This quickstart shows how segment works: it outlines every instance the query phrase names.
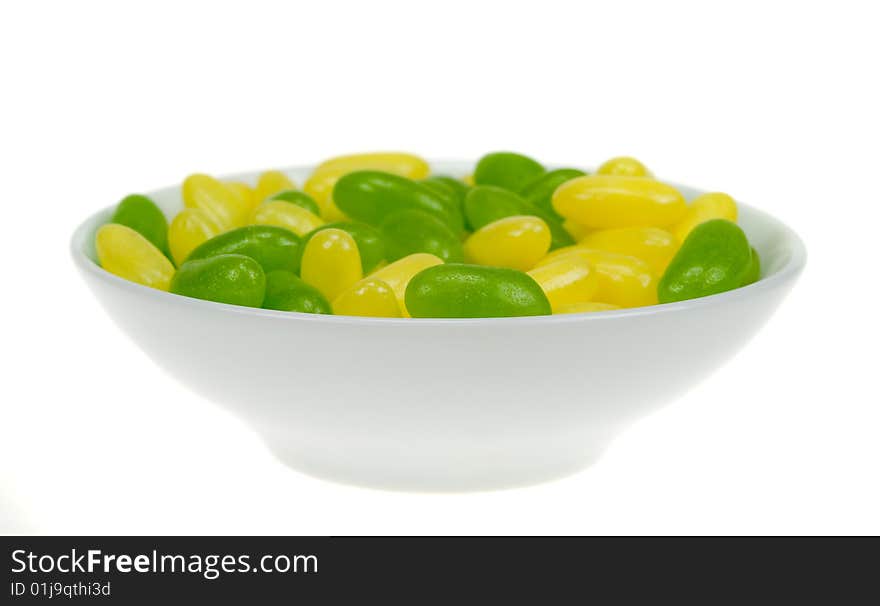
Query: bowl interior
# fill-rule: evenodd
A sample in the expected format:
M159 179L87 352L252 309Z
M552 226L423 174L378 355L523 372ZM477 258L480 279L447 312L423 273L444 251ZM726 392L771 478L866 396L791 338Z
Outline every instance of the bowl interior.
M763 211L737 201L739 208L739 223L760 255L762 264L762 281L779 274L784 270L797 271L805 264L805 249L799 237L783 223ZM93 262L97 263L94 242L95 231L111 217L115 207L111 206L94 214L79 227L74 235L72 244L75 255L84 255ZM153 199L170 220L183 206L179 186L171 186L145 193ZM461 177L472 171L473 163L454 161L431 162L432 173ZM313 166L288 168L283 171L300 186L311 173ZM237 180L254 185L261 171L223 175L223 180ZM673 183L689 201L706 191Z

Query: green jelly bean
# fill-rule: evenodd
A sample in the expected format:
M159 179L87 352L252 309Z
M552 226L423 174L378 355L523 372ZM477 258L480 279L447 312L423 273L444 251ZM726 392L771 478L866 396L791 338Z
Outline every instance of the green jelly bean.
M342 176L334 186L333 199L340 210L353 219L378 227L386 217L394 212L402 210L420 210L433 214L450 226L455 233L461 233L463 229L463 219L448 197L438 193L426 185L404 177L380 171L355 171Z
M319 217L321 216L320 209L318 205L312 197L304 192L296 190L285 190L274 195L269 198L271 200L281 200L286 201L301 207Z
M492 185L518 192L528 183L545 172L544 167L535 160L526 156L511 152L493 152L485 155L477 162L473 177L475 185Z
M530 276L517 270L469 264L442 264L423 270L411 279L405 293L406 308L413 318L474 318L549 315L551 311L550 303L541 288Z
M249 256L237 254L222 254L202 259L188 260L180 266L171 281L170 292L189 297L234 305L253 307L262 307L266 285L265 274L259 263Z
M739 226L725 219L716 219L702 223L691 231L670 263L658 284L658 299L660 303L666 303L697 298L732 290L742 285L752 260L751 248L745 234Z
M576 177L587 175L584 171L572 168L560 168L545 173L537 177L524 186L519 194L534 206L547 212L561 221L562 217L553 209L551 202L554 191L562 184Z
M312 231L303 238L303 250L311 237L319 231L330 228L340 229L352 236L356 243L359 251L364 275L371 273L380 263L386 260L385 244L381 233L376 229L364 223L344 221L340 221L326 224Z
M381 232L384 239L389 263L411 254L418 253L430 253L440 258L445 262L463 262L464 256L461 240L445 223L428 213L416 210L406 210L393 213L384 220L381 226Z
M761 267L761 263L759 254L755 248L751 246L751 257L748 269L741 285L744 286L756 282L760 279Z
M471 187L460 180L453 177L442 175L434 175L421 181L422 183L438 192L444 192L459 205L459 209L463 205L464 199Z
M127 196L120 201L111 219L112 223L124 225L138 232L153 244L168 257L169 254L167 237L168 229L168 223L164 214L154 202L148 197L140 194L133 194Z
M237 228L219 235L203 243L190 253L186 261L202 259L225 254L238 254L250 257L257 261L265 272L282 269L298 273L302 247L301 239L291 231L282 227L262 225L254 225Z
M574 238L562 227L561 223L554 215L531 204L518 194L505 189L493 186L475 186L467 194L464 205L464 211L469 227L475 231L488 224L503 218L516 215L537 216L546 222L551 232L551 250L575 244Z
M262 306L266 309L318 314L332 314L332 309L330 304L320 291L308 284L291 272L283 270L276 270L266 273L266 286L265 295Z

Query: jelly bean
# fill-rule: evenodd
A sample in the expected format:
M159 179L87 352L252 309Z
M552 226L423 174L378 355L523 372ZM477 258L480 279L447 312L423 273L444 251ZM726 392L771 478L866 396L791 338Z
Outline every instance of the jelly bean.
M269 200L257 206L248 222L252 225L269 225L286 228L297 235L302 236L324 225L324 220L302 207L283 200Z
M340 294L333 303L333 310L335 314L340 315L396 318L403 316L396 295L389 285L383 281L375 278L368 277L355 284L352 288Z
M741 286L745 286L754 283L760 279L761 268L760 255L754 247L751 247L751 255L749 267L743 279Z
M448 262L461 262L465 259L460 238L442 221L433 215L417 210L404 210L390 214L382 223L380 228L389 261L394 261L414 253L430 253Z
M236 254L227 254L207 258L187 261L181 265L171 282L170 292L189 297L234 305L253 307L261 307L264 298L266 282L265 274L257 261L247 256Z
M473 176L474 182L478 185L492 185L518 192L528 183L545 172L544 167L533 159L523 155L511 152L494 152L485 155L478 161Z
M391 213L401 210L421 210L435 215L452 228L455 233L461 233L463 229L463 221L457 210L451 207L448 199L423 184L401 176L377 171L357 171L341 176L334 187L333 197L339 208L347 215L353 219L377 226Z
M321 208L321 217L328 221L341 221L347 218L337 207L332 197L332 192L336 182L342 176L353 171L368 170L382 171L413 179L422 179L428 176L430 169L426 161L419 157L411 154L390 152L377 152L336 157L325 161L317 167L304 185L304 191L313 197Z
M265 273L277 270L298 271L301 251L301 239L290 231L281 227L261 225L241 227L224 233L204 242L191 252L186 261L202 259L220 255L233 254L245 255L252 258L260 264Z
M536 216L543 220L551 231L551 249L572 245L575 241L556 218L556 215L537 208L515 193L505 189L493 186L476 186L469 191L465 199L464 206L465 216L470 227L475 230L500 219L511 216Z
M525 271L531 268L548 253L551 242L550 229L542 219L532 216L510 216L484 226L470 236L466 241L464 247L465 257L476 264L514 269Z
M321 213L319 207L312 197L304 192L296 190L284 190L273 195L268 199L273 200L282 200L297 205L317 216L320 217Z
M577 243L595 230L583 226L570 220L565 220L562 224L563 228Z
M177 214L170 224L168 234L169 247L173 260L178 266L183 263L192 251L206 241L220 234L222 230L208 213L201 209L195 208L185 208Z
M290 271L276 270L266 273L266 289L262 307L266 309L317 314L333 314L331 306L325 297L314 287L306 283Z
M444 191L456 201L459 207L463 205L465 196L471 188L467 184L460 180L453 177L442 175L435 175L421 181L422 183L436 191Z
M713 192L700 195L691 202L682 220L674 226L673 232L680 242L684 242L688 235L697 225L712 219L726 219L736 223L738 213L736 203L729 195L718 192Z
M410 282L405 295L407 309L415 318L475 318L550 315L551 309L548 299L535 280L525 273L510 269L463 264L444 264L426 269L417 274Z
M416 253L398 260L374 272L370 277L383 281L391 287L395 294L401 313L405 317L410 317L405 303L405 293L410 280L418 273L430 267L443 264L442 259L429 253Z
M242 203L252 210L258 203L254 189L246 183L235 181L237 182L225 182L226 187L237 196Z
M223 183L207 175L201 174L194 174L185 179L182 186L182 194L185 207L198 208L206 212L221 229L230 229L245 224L251 206Z
M116 224L124 225L135 230L156 246L161 252L168 255L168 223L164 214L154 202L146 196L138 194L132 194L124 198L118 204L110 221Z
M354 239L357 245L361 260L363 274L366 275L375 270L386 258L385 246L382 236L378 230L364 223L345 221L324 224L303 238L304 246L314 234L326 229L340 229L350 234Z
M111 223L103 225L97 230L95 240L98 261L105 270L124 279L146 286L162 290L167 290L175 272L173 264L155 245L137 231L125 225Z
M570 255L561 258L551 263L537 267L527 272L540 286L549 300L554 313L563 306L587 302L593 298L598 290L599 282L598 275L585 260L574 255Z
M683 196L673 187L655 180L636 177L597 175L589 175L570 180L558 187L553 195L552 204L557 213L586 227L601 229L636 226L646 226L667 227L681 220L687 209Z
M584 171L572 168L560 168L541 174L526 184L520 192L523 198L535 206L551 214L559 220L563 218L552 208L552 194L562 184L574 178L586 175Z
M473 174L472 174L462 177L462 181L467 185L470 187L472 187L476 185Z
M553 313L564 314L581 313L607 311L620 309L619 306L611 304L599 302L584 302L582 303L574 304L561 307L557 310Z
M283 191L295 189L295 185L286 174L277 170L270 170L262 173L259 177L256 185L254 189L254 195L255 203L259 204L265 201L273 195Z
M570 256L579 257L591 265L598 277L598 287L593 300L614 304L623 307L635 307L655 304L657 300L657 280L650 265L638 258L621 254L587 248L579 245L555 251L540 261L539 266L546 265Z
M666 303L702 297L727 291L741 286L749 271L752 256L750 246L742 229L733 222L723 219L714 219L700 224L692 230L669 265L658 286L658 298L661 303Z
M578 243L585 247L633 256L648 262L652 267L656 275L662 275L679 246L678 240L669 232L660 228L648 227L628 227L614 229L594 231L584 236Z
M310 237L303 250L301 264L301 276L304 281L318 289L327 299L331 301L362 278L362 269L360 255L354 238L348 233L340 229L331 228L319 231Z
M600 166L596 172L601 175L609 175L639 177L652 177L650 171L638 160L634 158L625 156L610 158Z

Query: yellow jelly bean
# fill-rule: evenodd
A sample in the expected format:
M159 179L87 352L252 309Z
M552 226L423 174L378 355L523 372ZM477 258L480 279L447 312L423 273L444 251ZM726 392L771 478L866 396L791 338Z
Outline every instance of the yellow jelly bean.
M464 244L465 256L473 263L498 267L503 267L525 271L534 267L547 253L551 244L551 233L547 224L538 217L513 215L485 225L471 235Z
M361 170L377 170L391 173L417 180L427 177L430 171L428 163L423 159L412 154L388 152L378 152L341 156L326 160L317 167L304 185L303 190L313 198L321 209L322 218L330 222L346 220L347 216L338 209L332 199L333 186L340 177L351 172Z
M561 226L573 237L575 241L579 241L594 231L570 220L565 220Z
M541 287L550 303L554 313L564 306L587 302L593 298L599 288L599 279L597 274L586 260L576 255L564 256L553 262L535 268L527 272Z
M315 233L309 240L304 249L301 262L301 279L316 288L331 302L340 294L362 279L362 272L360 256L355 240L350 234L340 229L328 228Z
M649 226L666 227L676 223L684 217L687 207L683 195L672 186L655 180L637 177L598 175L589 175L572 179L559 186L553 194L552 204L557 213L583 226L596 229L605 229L634 226Z
M680 243L670 232L660 228L648 227L629 227L623 228L594 231L583 238L578 243L585 247L633 256L649 263L657 276L661 275L678 249Z
M619 306L611 304L599 302L586 302L564 306L557 310L554 310L554 313L564 314L593 312L606 311L620 309Z
M254 191L254 189L247 184L242 182L226 182L225 184L248 208L252 209L256 206L257 202Z
M470 174L465 176L460 179L467 185L472 187L476 185L474 179L473 174Z
M387 284L394 292L403 317L410 317L405 304L405 292L410 280L417 274L423 270L433 266L443 264L443 259L429 253L416 253L404 257L372 273L370 277L380 280Z
M197 208L206 212L223 231L244 225L251 209L249 204L225 184L210 176L202 174L195 174L187 177L183 182L182 191L184 205L189 208Z
M304 208L283 200L269 200L256 207L249 224L258 225L272 225L289 229L301 237L326 223L322 219Z
M688 208L683 219L673 228L673 232L679 242L683 242L692 229L704 222L714 219L726 219L733 222L737 222L737 206L733 198L726 194L718 192L714 192L701 195L694 199Z
M397 318L402 316L401 310L394 292L388 284L379 279L368 277L355 284L353 287L339 295L332 304L333 314L340 315L378 317L388 317Z
M106 224L98 229L95 239L98 261L105 270L124 279L146 286L167 291L175 272L174 266L158 248L138 232L126 226L118 224Z
M598 168L596 172L601 175L611 175L641 177L652 177L650 171L638 160L634 158L625 156L610 158Z
M276 170L264 171L259 177L254 192L255 204L260 204L271 196L282 191L295 189L296 185L283 172Z
M207 212L198 208L185 208L176 215L169 226L168 235L169 248L173 259L178 266L182 264L193 250L206 241L218 235L223 231L215 222Z
M598 288L593 298L597 301L605 302L625 307L635 307L657 304L657 279L650 265L638 258L621 254L586 248L580 245L558 249L541 260L538 266L544 266L564 259L571 256L578 257L590 264L597 274L598 280Z

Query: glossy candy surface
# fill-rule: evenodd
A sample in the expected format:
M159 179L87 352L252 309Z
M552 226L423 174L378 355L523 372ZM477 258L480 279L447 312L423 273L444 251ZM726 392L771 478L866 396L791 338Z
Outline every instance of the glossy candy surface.
M390 214L382 223L380 229L389 261L394 261L414 253L429 253L437 256L445 262L461 262L465 259L460 238L443 222L431 214L417 210L404 210Z
M583 226L595 229L605 229L636 226L646 226L667 227L681 220L687 210L684 198L674 187L655 180L636 177L597 175L590 175L570 180L562 184L553 194L552 204L558 214Z
M518 192L531 181L545 172L544 167L537 161L521 154L510 152L495 152L484 155L477 163L473 176L474 184L479 185L492 185Z
M554 313L566 306L588 302L594 298L599 286L599 278L596 272L586 260L575 255L568 255L557 260L535 268L527 272L540 286L549 300Z
M212 220L218 226L223 230L239 227L245 223L251 210L251 204L218 180L210 176L202 174L192 174L185 179L182 186L182 194L184 205L189 208L196 208L205 212Z
M683 242L694 228L701 223L714 219L726 219L736 223L738 213L736 204L732 197L726 194L718 192L711 192L699 196L692 201L681 221L674 226L673 232L679 242Z
M126 226L131 228L139 233L152 243L163 253L168 253L168 223L164 214L154 202L148 197L137 193L124 197L118 204L110 222Z
M429 268L416 275L410 282L406 290L406 304L411 316L426 318L473 318L547 315L551 313L550 303L538 284L528 275L517 270L462 264L444 264Z
M599 230L588 233L580 239L579 244L584 247L633 256L648 262L658 276L662 274L671 259L678 249L680 243L670 232L660 228L650 227L629 227L605 230Z
M727 291L741 286L748 277L752 260L751 248L742 229L733 222L723 219L714 219L699 225L692 230L669 265L658 286L658 298L661 303L666 303L702 297Z
M159 249L142 235L128 226L110 223L98 228L95 238L96 251L99 263L105 270L127 280L146 286L167 291L175 271L173 265Z
M443 264L442 259L429 253L416 253L398 260L374 272L370 277L383 281L394 291L401 313L405 317L410 317L405 302L405 293L410 280L417 274L430 267Z
M599 302L584 302L586 303L581 303L564 306L553 312L556 313L567 314L576 313L583 313L615 310L620 308L619 306L611 304Z
M630 176L633 177L652 177L650 171L638 160L634 158L625 156L621 156L612 158L603 163L597 170L597 174L604 175Z
M587 175L584 171L572 168L562 168L549 171L538 176L524 186L520 193L528 202L561 220L561 216L556 213L552 206L552 196L555 190L562 184L574 178Z
M313 198L304 192L296 190L285 190L270 196L269 200L282 200L296 205L310 212L316 216L320 217L321 213L320 208Z
M303 238L304 246L314 234L326 229L340 229L350 234L354 239L357 245L361 260L363 274L366 275L374 270L386 260L385 244L381 234L378 230L364 223L349 221L341 221L325 224Z
M289 230L280 227L261 225L257 226L246 226L226 232L205 242L192 251L186 261L208 258L225 254L238 254L247 256L257 261L265 272L277 270L298 271L301 251L301 239Z
M338 315L381 317L397 318L402 316L401 309L394 292L386 282L373 277L367 277L340 294L333 303L333 312Z
M362 278L362 271L360 255L354 238L346 231L331 228L319 231L310 238L303 251L301 263L301 276L304 281L318 289L329 301L333 301L337 296Z
M248 222L253 225L268 225L286 228L296 234L302 236L325 224L324 220L302 207L283 200L269 200L257 206Z
M173 260L178 266L183 263L192 251L206 241L218 235L223 231L210 215L202 209L194 208L185 208L176 215L169 226L168 235L169 248Z
M170 292L185 296L239 306L260 307L264 300L266 281L265 274L258 262L247 256L236 254L226 254L186 262L179 267L171 282Z
M502 267L524 271L531 269L548 253L551 242L551 233L546 223L539 218L532 216L511 216L493 222L480 228L467 239L464 246L465 257L472 263L497 267Z
M283 270L276 270L266 273L266 288L262 307L268 309L306 313L323 314L333 314L330 304L320 291L305 282L292 272Z
M258 205L274 195L281 192L295 189L295 184L283 172L276 170L264 171L259 177L253 192L254 203Z

